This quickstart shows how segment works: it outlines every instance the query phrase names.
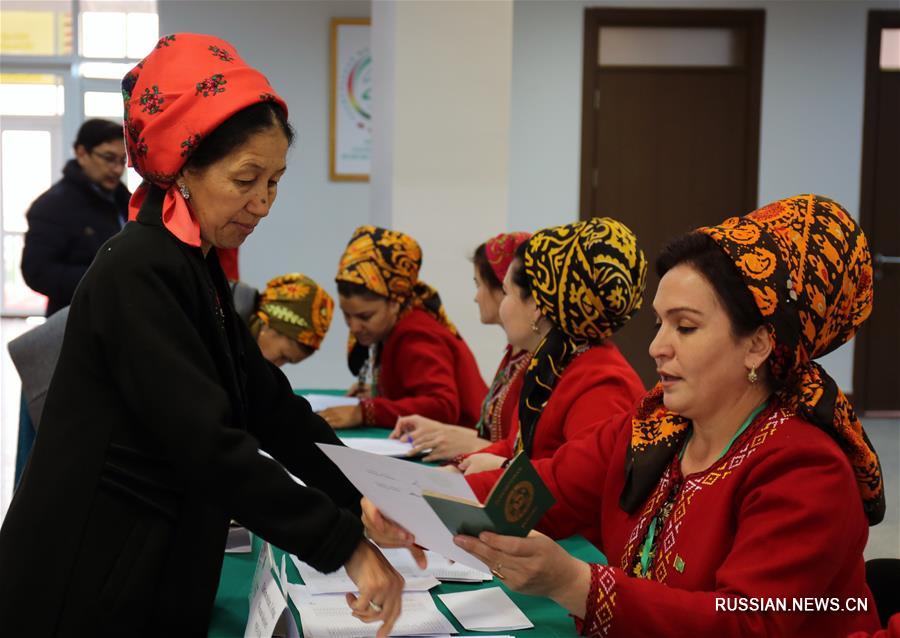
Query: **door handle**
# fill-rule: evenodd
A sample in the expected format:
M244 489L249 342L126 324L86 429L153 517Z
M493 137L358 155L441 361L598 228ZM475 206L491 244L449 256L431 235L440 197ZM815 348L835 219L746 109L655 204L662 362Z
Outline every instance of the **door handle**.
M888 256L876 253L873 258L875 263L878 265L896 265L900 264L900 256Z

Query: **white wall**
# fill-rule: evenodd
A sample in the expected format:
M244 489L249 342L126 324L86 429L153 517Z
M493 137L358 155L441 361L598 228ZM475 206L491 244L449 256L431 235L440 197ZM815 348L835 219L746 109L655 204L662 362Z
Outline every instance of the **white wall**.
M871 9L896 9L896 2L873 2L869 0L720 2L700 0L641 2L635 0L569 1L517 0L514 7L514 27L510 159L510 229L527 230L577 220L579 195L583 21L585 7L604 6L766 9L761 116L759 204L794 194L812 191L825 194L844 204L855 217L859 209L864 87L864 65L867 12ZM820 360L844 390L852 391L852 343Z
M373 116L378 125L372 140L376 148L373 160L371 195L373 220L413 235L423 248L422 280L437 288L449 315L476 356L483 376L491 378L506 340L500 327L481 325L474 299L473 270L468 258L479 243L505 229L508 205L510 80L512 61L512 1L468 2L443 1L379 3L374 4L372 50L377 91L373 101Z
M298 134L289 158L289 169L279 186L279 197L269 216L241 249L241 279L262 288L269 278L291 271L304 271L337 298L333 280L338 260L355 226L369 222L368 183L329 182L327 173L329 118L328 112L329 26L330 17L369 17L370 2L352 0L302 1L243 1L164 0L159 3L160 34L187 31L212 33L231 42L247 62L261 70L289 104L290 118ZM353 381L345 363L346 328L338 311L320 353L300 365L288 365L283 368L295 387L330 388L347 386Z

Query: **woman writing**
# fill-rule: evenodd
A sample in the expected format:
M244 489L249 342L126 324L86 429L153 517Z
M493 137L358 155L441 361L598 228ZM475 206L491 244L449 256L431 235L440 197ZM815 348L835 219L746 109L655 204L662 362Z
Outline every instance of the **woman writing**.
M480 418L474 429L462 426L443 423L418 415L400 417L390 437L395 438L408 437L413 445L410 457L430 449L423 461L437 461L458 458L465 454L477 451L506 437L513 421L513 415L521 387L524 371L531 356L531 352L508 345L482 405ZM489 325L500 325L499 308L504 296L502 283L518 247L531 236L527 232L500 233L477 247L473 255L474 279L476 286L475 301L478 305L481 323Z
M355 389L361 398L360 405L329 408L320 413L334 429L364 425L393 428L399 417L415 413L445 423L458 423L472 429L478 420L481 402L487 390L472 353L447 316L437 292L418 278L422 260L421 248L413 238L401 232L370 226L360 226L354 233L340 261L336 278L340 306L350 331L348 363L351 371L360 378Z
M128 156L146 181L131 200L131 222L101 250L79 287L71 306L61 355L47 398L36 446L0 532L0 616L9 635L205 635L219 577L229 520L234 517L251 530L326 572L344 566L359 587L359 597L349 601L356 615L366 621L385 620L378 634L385 637L399 613L402 580L363 536L355 491L314 443L338 443L330 428L293 394L284 374L264 359L246 327L238 319L214 249L238 247L271 210L292 136L286 106L261 73L247 66L228 43L210 36L184 33L163 37L149 56L123 79ZM297 486L283 468L302 478L309 487ZM284 465L258 454L261 447Z

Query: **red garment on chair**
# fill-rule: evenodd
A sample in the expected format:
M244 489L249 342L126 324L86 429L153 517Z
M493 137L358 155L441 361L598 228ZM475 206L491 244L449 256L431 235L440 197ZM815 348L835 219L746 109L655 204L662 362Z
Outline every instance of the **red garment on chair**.
M416 414L445 423L474 427L480 416L480 409L487 390L473 355L463 339L451 333L449 329L423 310L414 309L399 320L382 346L377 392L376 398L362 401L365 424L393 428L399 416Z
M239 248L217 248L220 264L226 277L230 281L240 281L239 272L238 256Z

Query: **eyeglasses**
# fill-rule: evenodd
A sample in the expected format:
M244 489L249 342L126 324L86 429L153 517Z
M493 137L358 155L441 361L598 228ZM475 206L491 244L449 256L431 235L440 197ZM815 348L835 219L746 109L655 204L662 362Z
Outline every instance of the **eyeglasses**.
M107 164L114 167L122 166L126 166L127 162L127 155L120 155L110 152L99 153L92 151L90 154L95 156Z

